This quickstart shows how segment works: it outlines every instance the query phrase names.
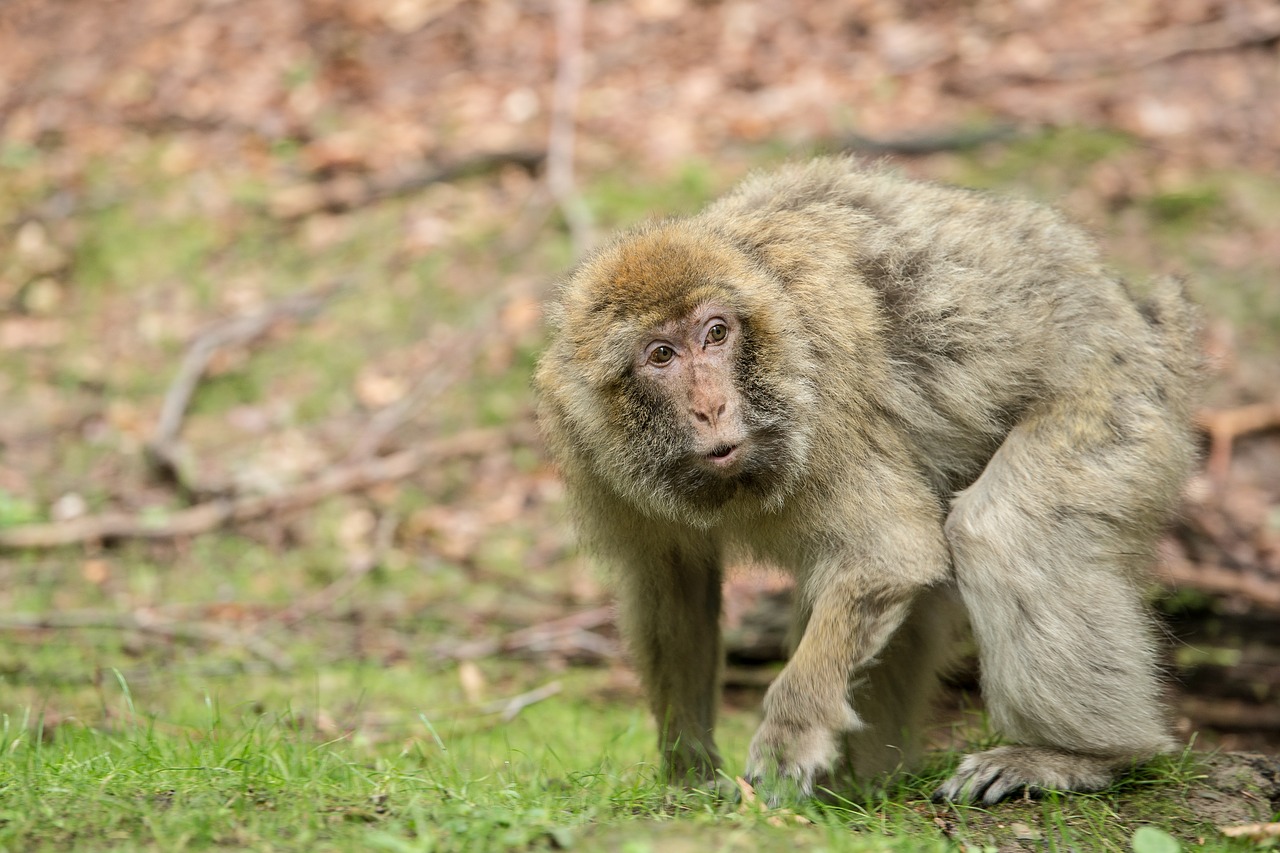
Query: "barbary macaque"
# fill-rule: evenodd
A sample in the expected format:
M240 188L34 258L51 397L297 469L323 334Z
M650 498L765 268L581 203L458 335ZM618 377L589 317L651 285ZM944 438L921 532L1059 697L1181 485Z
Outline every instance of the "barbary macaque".
M1142 300L1102 264L1092 240L1053 211L1037 204L919 182L849 159L821 159L752 178L698 215L641 225L588 256L568 275L549 311L554 336L535 374L541 429L563 475L581 539L610 569L622 629L658 722L663 767L674 781L712 782L721 762L712 734L719 697L721 583L726 559L763 561L792 572L796 583L796 641L791 658L764 696L763 720L748 749L747 779L808 794L838 766L869 782L914 765L936 687L969 629L978 646L984 704L1005 745L968 755L936 794L943 799L992 803L1020 791L1100 790L1124 767L1174 747L1162 711L1153 627L1142 600L1143 577L1194 457L1190 412L1199 359L1193 312L1175 281L1156 281Z

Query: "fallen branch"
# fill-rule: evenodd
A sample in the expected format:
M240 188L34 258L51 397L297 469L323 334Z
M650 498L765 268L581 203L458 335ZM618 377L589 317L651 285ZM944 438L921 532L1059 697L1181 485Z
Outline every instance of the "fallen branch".
M1160 565L1160 573L1170 585L1184 584L1206 593L1239 597L1261 607L1280 611L1280 580L1268 578L1250 571L1228 569L1221 566L1205 563L1194 564L1179 558L1173 558L1166 554Z
M1235 440L1243 435L1280 427L1280 402L1254 404L1226 410L1203 410L1197 414L1197 423L1209 439L1209 452L1206 467L1213 481L1220 484L1225 481L1229 472L1231 455Z
M238 524L303 508L337 494L359 491L411 476L429 463L445 458L486 453L519 437L510 429L491 429L464 433L392 454L326 470L284 492L278 494L217 499L159 516L113 513L85 516L61 522L23 525L0 529L0 549L44 548L125 539L173 539L206 533L224 526Z
M218 625L207 623L185 621L179 622L157 617L147 612L65 611L39 614L19 613L0 615L0 629L9 631L46 629L51 630L86 629L134 631L180 640L210 642L242 648L279 671L292 667L292 662L286 654L267 641L251 634L242 634Z
M509 722L527 707L559 694L563 688L561 681L552 681L542 686L517 695L479 704L466 704L419 713L418 717L426 724L428 730L439 746L445 747L430 720L471 719L499 714L501 722ZM401 719L397 716L387 716L380 719L366 717L361 724L362 729L398 726Z
M216 324L202 333L192 342L166 394L156 426L145 448L146 461L154 476L177 486L188 495L196 495L196 489L187 482L182 473L178 440L184 416L199 384L213 358L220 349L247 344L261 337L285 318L303 320L315 315L342 286L341 282L333 282L315 290L290 296L253 314L235 318Z
M1000 70L978 69L955 82L966 89L981 88L987 89L1006 83L1055 83L1081 81L1138 71L1188 55L1220 52L1270 44L1280 39L1280 13L1267 7L1260 13L1249 15L1231 15L1224 19L1163 29L1144 38L1135 40L1122 51L1102 53L1074 53L1056 56L1044 70Z
M543 651L568 647L588 651L606 658L618 656L615 644L600 635L591 633L591 629L611 624L614 619L613 607L600 607L518 630L503 637L463 643L448 649L437 650L442 658L455 661L470 660L523 650Z
M1275 8L1268 8L1262 14L1246 15L1229 14L1226 19L1165 29L1138 43L1127 59L1127 65L1132 68L1146 67L1189 54L1222 51L1267 44L1280 39L1280 16Z
M352 182L339 180L323 184L308 183L278 191L269 203L269 213L281 220L297 220L318 212L341 213L380 201L411 194L432 185L490 172L502 166L514 164L531 172L537 169L546 158L545 152L526 149L515 149L476 155L445 166L427 166L404 176Z

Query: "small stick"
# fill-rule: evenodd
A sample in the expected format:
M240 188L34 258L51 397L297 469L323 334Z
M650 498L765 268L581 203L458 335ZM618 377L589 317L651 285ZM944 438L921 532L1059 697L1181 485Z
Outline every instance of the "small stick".
M1234 440L1243 435L1280 427L1280 402L1254 404L1226 410L1203 410L1197 414L1197 423L1209 438L1210 448L1206 468L1215 482L1221 484L1227 479Z
M374 413L365 427L353 443L347 455L347 462L357 462L374 456L381 448L388 437L424 406L441 395L466 375L476 356L488 340L488 336L478 332L467 335L455 333L442 343L442 349L450 354L447 360L439 361L427 368L404 396Z
M1238 571L1211 564L1194 565L1184 559L1163 559L1159 571L1170 585L1184 584L1204 592L1241 597L1259 606L1273 610L1280 610L1280 583L1247 571Z
M449 651L443 652L444 656L452 660L470 660L547 644L557 638L570 636L612 623L615 610L611 607L599 607L521 629L500 638L481 640L462 644Z
M534 689L505 700L499 700L482 705L477 710L479 714L499 713L503 722L508 722L514 719L523 709L560 693L563 685L558 681L553 681L539 688Z
M500 715L503 722L509 721L519 714L523 709L558 694L562 691L562 684L558 681L552 681L547 684L515 696L498 699L476 705L466 705L444 708L428 713L420 713L419 718L428 725L429 730L443 749L443 745L428 719L453 719L465 717Z
M269 206L271 215L280 220L297 221L317 212L342 213L380 201L408 195L430 186L492 171L512 163L533 173L547 157L543 151L524 149L513 149L475 155L444 166L426 166L406 176L364 182L353 194L333 185L304 184L281 192Z

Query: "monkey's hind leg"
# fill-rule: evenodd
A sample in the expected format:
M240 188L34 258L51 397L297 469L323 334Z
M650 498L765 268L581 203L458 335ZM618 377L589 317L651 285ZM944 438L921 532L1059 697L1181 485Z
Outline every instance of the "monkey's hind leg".
M1138 398L1081 398L1041 407L1012 431L977 481L956 499L946 525L958 583L979 647L983 692L993 723L1014 745L968 756L937 793L938 798L992 803L1023 790L1096 790L1110 784L1119 768L1172 747L1162 715L1153 632L1136 583L1152 556L1160 528L1179 491L1191 454L1188 438L1164 411Z

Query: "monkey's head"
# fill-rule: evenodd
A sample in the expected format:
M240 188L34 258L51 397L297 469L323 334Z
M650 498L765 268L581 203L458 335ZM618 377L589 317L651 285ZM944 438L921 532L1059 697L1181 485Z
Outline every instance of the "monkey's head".
M812 361L781 282L745 250L693 221L666 222L636 230L586 259L568 276L550 313L556 334L535 375L541 426L573 492L604 487L642 510L702 527L714 525L729 512L777 508L803 472L811 430L807 416L814 398Z

